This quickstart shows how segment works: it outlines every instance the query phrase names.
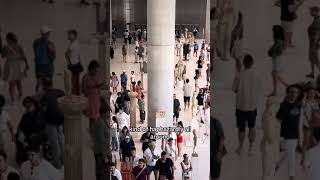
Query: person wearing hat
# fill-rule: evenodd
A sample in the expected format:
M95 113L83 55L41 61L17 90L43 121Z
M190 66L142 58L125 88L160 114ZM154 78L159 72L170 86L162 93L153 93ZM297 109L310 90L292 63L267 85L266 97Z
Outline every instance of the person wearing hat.
M40 180L63 180L64 177L63 174L47 161L46 160L42 158L40 145L37 143L32 143L32 144L28 146L28 150L29 160L28 160L22 164L20 171L20 173L22 180L27 180L31 179Z
M170 137L168 140L168 141L165 147L165 152L167 153L168 157L172 159L172 161L176 161L177 160L177 156L176 147L175 145L174 147L173 138Z
M314 19L312 23L309 27L308 29L309 43L309 59L311 67L311 73L306 76L313 79L315 76L315 67L317 67L320 71L320 64L319 60L318 53L320 46L320 16L319 11L320 13L320 9L318 6L314 6L310 8L310 14Z
M40 79L48 79L52 81L53 76L54 72L54 61L56 57L55 45L54 44L49 38L50 38L50 34L52 30L46 26L44 26L40 28L41 37L37 39L33 42L33 47L35 58L35 72L37 80L36 86L36 90L37 92L40 86Z
M125 158L124 160L125 157L130 157L131 155L131 151L135 146L134 142L130 136L126 136L124 140L120 142L120 151L119 153L120 157L120 161L123 160L124 162Z
M147 148L144 152L143 156L146 161L148 171L150 172L149 177L149 179L152 172L154 173L155 180L156 179L158 179L158 171L156 167L156 163L157 161L160 157L160 152L156 146L156 145L155 141L150 141L149 144L149 148Z

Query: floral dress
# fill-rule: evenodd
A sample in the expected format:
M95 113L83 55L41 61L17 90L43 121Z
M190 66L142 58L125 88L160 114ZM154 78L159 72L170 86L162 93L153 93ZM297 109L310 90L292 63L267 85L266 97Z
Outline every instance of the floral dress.
M132 168L130 163L123 163L122 162L121 167L122 180L132 180L131 176Z

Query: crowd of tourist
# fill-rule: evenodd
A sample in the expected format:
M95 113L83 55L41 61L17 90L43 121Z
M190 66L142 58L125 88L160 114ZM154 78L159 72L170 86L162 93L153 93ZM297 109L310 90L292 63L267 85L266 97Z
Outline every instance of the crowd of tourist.
M319 149L320 145L319 140L320 136L319 115L319 85L320 75L315 82L315 67L319 66L319 59L318 55L320 46L320 9L317 5L310 8L310 14L313 19L312 23L308 28L307 32L309 39L309 52L308 56L311 66L311 73L307 75L308 80L304 82L296 82L290 83L284 79L283 72L285 66L284 61L285 57L284 52L290 53L289 49L295 47L292 41L294 27L297 17L297 11L302 7L304 1L292 0L279 0L274 4L280 7L281 13L281 25L275 25L272 27L273 37L273 44L267 53L272 60L272 82L273 88L272 93L268 95L265 108L262 115L262 124L263 136L261 144L262 164L262 180L274 179L278 172L282 167L284 161L287 161L288 169L288 179L292 180L296 179L296 157L301 157L300 162L302 169L306 171L310 180L315 180L320 178L319 173ZM235 152L240 156L243 156L243 146L246 135L246 129L249 129L248 135L249 141L248 155L253 156L256 136L256 132L255 128L258 109L258 103L261 96L261 81L258 74L254 69L255 59L249 54L245 54L240 60L236 58L238 71L234 83L233 90L236 95L236 124L238 132L239 145ZM212 148L214 153L212 158L211 171L212 178L216 180L220 178L223 157L226 153L226 148L224 143L225 135L220 121L215 119L212 128L214 132ZM286 88L284 100L279 101L280 94L278 85L279 81ZM301 156L296 156L297 151Z
M148 58L146 49L144 45L146 41L146 31L139 30L131 32L126 30L123 35L123 45L121 50L123 63L128 63L129 54L134 57L134 61L129 63L140 63L140 73L129 69L123 70L118 76L115 71L111 73L110 82L110 102L112 114L111 131L111 146L112 154L109 156L112 163L111 170L114 179L121 180L141 179L142 180L149 179L153 173L155 178L164 180L176 178L185 180L191 178L192 167L189 155L183 152L183 147L185 143L184 139L187 135L183 132L169 132L168 139L157 139L155 134L149 131L142 134L139 142L135 141L133 134L138 132L130 132L133 118L131 108L138 109L141 126L143 125L146 118L146 112L143 79L138 80L139 78L138 74L143 73L143 64ZM183 122L188 123L195 121L194 126L203 126L205 132L200 135L199 128L191 127L201 139L202 143L208 134L210 110L209 72L210 66L209 62L210 46L203 41L199 46L199 40L191 41L181 36L176 37L176 43L175 50L178 61L174 69L175 91L180 91L183 95L183 101L182 103L173 91L173 117L172 121L175 126L183 128ZM191 68L195 73L194 77L188 77L187 70L190 63L195 63L196 69ZM114 57L114 52L117 42L116 30L114 29L113 37L112 52L111 56ZM176 168L181 168L182 175L175 175ZM186 113L191 111L192 119L187 119ZM183 120L180 116L181 110L185 114ZM141 143L141 150L137 148L137 143ZM206 83L198 82L204 77ZM191 79L188 78L193 78L196 84L191 84ZM136 42L132 45L132 39ZM207 69L203 68L206 64ZM132 100L137 98L137 101Z

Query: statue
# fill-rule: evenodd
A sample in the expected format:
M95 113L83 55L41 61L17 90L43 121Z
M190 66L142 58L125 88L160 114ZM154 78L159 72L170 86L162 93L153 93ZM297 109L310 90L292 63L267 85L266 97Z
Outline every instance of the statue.
M130 127L136 127L136 118L137 114L136 116L137 110L137 100L138 92L137 94L136 89L134 86L133 89L129 94L130 100Z
M197 154L195 151L195 149L197 145L197 140L198 136L197 138L197 133L196 129L194 129L192 130L193 136L193 153L191 154Z
M236 22L237 16L235 4L235 0L218 0L217 3L217 8L215 8L215 18L217 18L217 25L215 29L216 30L215 35L216 35L215 40L216 38L217 55L223 60L228 60L230 55L229 50L231 38L231 31L234 26Z

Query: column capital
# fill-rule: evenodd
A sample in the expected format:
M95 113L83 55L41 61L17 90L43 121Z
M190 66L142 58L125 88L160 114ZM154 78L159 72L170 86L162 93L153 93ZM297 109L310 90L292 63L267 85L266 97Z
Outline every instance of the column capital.
M83 110L87 107L87 102L88 104L87 98L86 98L82 96L77 96L72 95L68 96L65 96L58 99L59 106L66 116L67 115L75 115L79 116L79 112L81 116Z

